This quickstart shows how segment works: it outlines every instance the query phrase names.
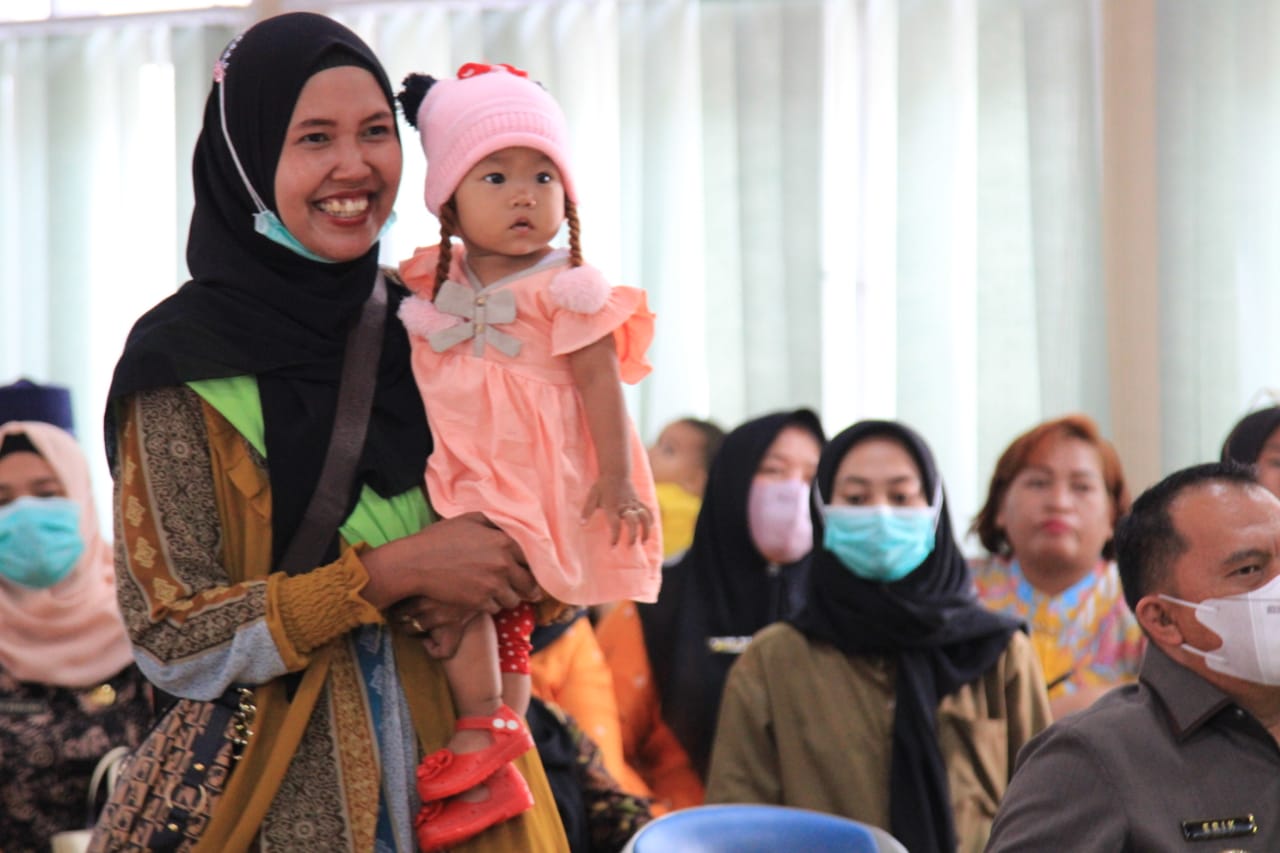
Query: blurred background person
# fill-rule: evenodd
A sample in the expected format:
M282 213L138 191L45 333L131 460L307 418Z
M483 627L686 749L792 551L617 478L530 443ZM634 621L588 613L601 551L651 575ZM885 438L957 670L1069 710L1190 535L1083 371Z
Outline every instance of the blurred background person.
M648 455L656 486L664 544L664 555L668 557L686 550L691 542L711 463L724 438L724 431L713 421L687 417L675 420L665 426L654 443L648 449Z
M1145 642L1137 622L1126 603L1113 559L1112 535L1117 519L1129 509L1130 498L1119 457L1088 416L1074 414L1041 423L1013 440L997 461L984 504L971 526L989 555L971 563L978 594L987 606L1027 621L1044 672L1055 719L1085 707L1113 686L1136 680Z
M1233 460L1240 463L1254 466L1259 483L1275 495L1280 496L1280 404L1252 412L1240 420L1233 428L1224 442L1221 453L1221 461Z
M526 717L556 803L569 845L569 853L618 853L638 830L653 818L648 799L625 791L607 768L599 747L570 714L553 702L545 701L535 693L532 697Z
M579 610L570 620L535 627L530 638L532 649L530 667L532 694L544 702L561 710L573 719L575 725L592 740L607 771L623 790L641 796L648 796L648 787L624 760L619 716L612 675L585 610Z
M914 431L890 421L863 421L852 426L830 441L819 464L813 519L815 546L808 560L808 591L799 613L760 632L730 672L720 712L707 789L708 803L757 802L806 808L856 819L889 831L914 853L981 853L1020 747L1049 723L1048 701L1033 649L1016 618L990 612L975 598L966 563L955 541L940 478L931 451Z
M151 692L136 665L117 604L111 547L103 538L93 503L87 460L73 436L68 390L24 381L0 389L0 848L9 853L45 850L53 833L87 827L90 776L101 757L116 746L135 747L150 723Z
M710 468L693 540L687 552L666 570L658 602L651 605L621 604L600 623L597 634L613 675L626 760L648 786L655 801L654 813L701 804L722 689L727 672L757 630L784 617L799 604L804 581L795 564L811 550L810 486L825 436L815 413L802 409L765 415L742 424L727 435Z

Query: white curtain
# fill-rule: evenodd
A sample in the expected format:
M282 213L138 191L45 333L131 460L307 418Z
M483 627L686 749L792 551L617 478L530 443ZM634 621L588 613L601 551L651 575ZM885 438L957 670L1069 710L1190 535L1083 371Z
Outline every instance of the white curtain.
M1280 35L1280 14L1268 0L1152 0L1158 203L1152 211L1158 269L1152 340L1109 335L1108 305L1130 284L1110 278L1103 260L1107 74L1107 27L1100 0L585 0L311 3L361 32L398 82L410 70L449 76L466 60L506 61L528 69L559 98L571 120L586 256L616 280L645 287L659 316L653 375L627 398L646 438L676 415L709 415L727 426L767 410L806 404L819 410L832 433L861 417L898 417L920 430L936 450L961 527L979 504L994 459L1011 437L1043 418L1083 410L1136 451L1154 441L1161 471L1141 470L1139 488L1164 470L1213 456L1228 427L1263 386L1280 386L1280 245L1271 237L1280 221L1280 71L1270 49ZM182 250L190 208L189 160L214 56L248 15L228 12L62 28L0 28L0 381L22 374L73 385L83 439L93 444L112 365L131 320L185 278ZM424 169L415 131L402 124L407 157L397 222L383 255L391 263L437 237L420 198ZM1115 396L1140 361L1153 358L1154 432L1131 429Z
M1161 374L1164 462L1172 468L1215 455L1231 425L1264 390L1280 388L1280 162L1280 75L1274 47L1280 41L1280 6L1266 0L1240 0L1209 10L1192 0L1176 0L1158 5L1159 188Z
M59 29L28 26L0 27L0 384L24 376L71 387L78 435L94 467L93 478L100 505L106 507L110 489L102 448L101 417L114 363L133 320L185 278L184 248L191 206L190 157L201 118L212 62L236 29L215 17L175 24L158 17L101 26L77 25Z

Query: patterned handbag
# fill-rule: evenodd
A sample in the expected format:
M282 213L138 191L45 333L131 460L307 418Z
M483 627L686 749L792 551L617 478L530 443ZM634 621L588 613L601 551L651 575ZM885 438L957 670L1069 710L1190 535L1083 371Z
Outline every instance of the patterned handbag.
M256 712L251 689L235 687L213 702L180 699L164 716L124 764L116 784L100 816L89 846L90 851L132 850L177 851L189 849L201 835L234 766L252 734L250 727Z

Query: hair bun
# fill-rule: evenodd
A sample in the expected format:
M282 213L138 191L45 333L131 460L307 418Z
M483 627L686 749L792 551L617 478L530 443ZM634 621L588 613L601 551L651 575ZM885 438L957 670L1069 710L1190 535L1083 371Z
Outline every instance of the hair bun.
M431 87L437 82L432 76L415 73L409 73L402 82L403 89L395 96L401 106L405 118L412 127L417 128L417 117L421 105Z

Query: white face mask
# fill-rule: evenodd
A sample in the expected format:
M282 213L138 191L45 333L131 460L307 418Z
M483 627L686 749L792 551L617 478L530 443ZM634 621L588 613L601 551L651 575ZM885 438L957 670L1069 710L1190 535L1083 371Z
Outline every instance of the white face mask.
M1262 685L1280 686L1280 575L1270 582L1248 593L1220 598L1209 598L1195 604L1162 593L1159 598L1194 609L1197 620L1222 638L1222 646L1211 651L1200 650L1184 643L1182 649L1204 658L1208 667L1213 671Z

